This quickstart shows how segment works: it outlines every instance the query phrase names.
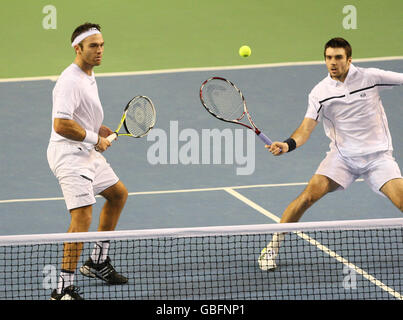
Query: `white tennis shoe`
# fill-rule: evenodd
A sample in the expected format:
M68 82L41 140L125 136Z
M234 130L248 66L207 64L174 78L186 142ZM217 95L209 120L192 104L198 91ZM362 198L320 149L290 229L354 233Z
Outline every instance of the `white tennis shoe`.
M277 256L277 253L275 249L274 249L269 245L262 250L258 260L259 268L264 271L266 271L274 269L277 267L275 260Z

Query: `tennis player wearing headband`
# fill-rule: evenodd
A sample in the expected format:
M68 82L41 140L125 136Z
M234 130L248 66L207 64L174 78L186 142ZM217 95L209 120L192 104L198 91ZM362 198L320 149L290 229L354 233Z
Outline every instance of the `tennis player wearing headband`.
M53 91L52 130L47 152L47 156L50 168L58 180L62 190L66 204L71 216L68 232L88 232L91 223L93 206L96 202L95 196L99 194L106 199L100 215L98 231L110 231L115 229L127 198L128 193L126 188L116 175L102 154L111 144L106 138L113 131L102 124L103 120L103 109L99 98L97 85L94 75L93 68L101 64L104 47L104 41L98 24L85 23L76 28L73 33L71 41L76 55L74 62L64 70L57 81ZM74 285L74 279L82 248L82 243L65 243L63 257L57 288L51 293L51 299L57 300L64 299L82 299L78 292L78 288ZM81 273L88 277L101 279L110 284L123 284L127 282L126 278L115 271L108 256L109 242L96 242L90 257L80 269Z
M387 120L382 102L379 93L382 89L403 85L403 74L374 68L361 68L352 64L352 50L350 44L343 38L333 38L326 43L324 51L325 62L329 73L327 77L317 84L309 95L307 112L303 121L290 138L282 142L275 142L270 146L266 146L271 153L276 156L290 152L306 143L318 122L322 120L326 135L330 138L330 150L325 158L321 163L305 189L284 211L280 223L297 222L308 208L328 193L340 189L345 189L361 176L374 192L390 199L393 204L403 212L403 180L399 167L392 154L393 148ZM263 250L259 260L260 269L267 270L276 267L274 260L284 235L275 235L271 244Z

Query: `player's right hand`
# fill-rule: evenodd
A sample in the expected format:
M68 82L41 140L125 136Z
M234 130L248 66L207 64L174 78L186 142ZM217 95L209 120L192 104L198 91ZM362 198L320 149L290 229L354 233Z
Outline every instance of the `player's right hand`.
M111 143L105 138L100 136L100 138L98 143L95 147L95 150L102 153L103 152L107 150L111 145Z
M288 150L289 148L287 143L281 142L276 142L278 141L274 142L270 145L266 145L265 148L275 156L278 156L288 152Z

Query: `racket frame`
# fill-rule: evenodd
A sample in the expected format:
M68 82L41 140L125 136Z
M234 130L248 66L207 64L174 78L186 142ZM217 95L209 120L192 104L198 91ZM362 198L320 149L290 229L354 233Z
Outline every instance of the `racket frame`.
M116 130L112 134L107 137L107 139L111 142L119 136L129 136L135 138L139 138L143 137L148 134L151 129L155 126L156 120L156 111L154 105L152 101L149 97L142 95L138 95L134 97L126 104L126 105L120 122ZM126 122L126 116L129 108L132 102L137 99L141 99L141 98L147 100L150 104L152 108L153 112L153 121L151 125L149 127L147 131L146 131L142 134L137 136L130 133L127 127ZM122 127L123 126L126 132L127 133L119 133L119 132Z
M243 126L254 131L257 136L264 142L269 145L273 142L259 130L253 121L251 116L248 110L245 97L241 91L234 83L227 79L222 77L213 76L203 82L200 88L199 96L202 104L207 111L216 118L226 122L238 124ZM219 116L212 112L205 102L203 98L203 89L206 84L212 80L219 80L224 81L231 85L239 94L242 100L244 110L241 116L233 120L225 119ZM240 122L245 115L246 114L248 120L251 126L244 123Z

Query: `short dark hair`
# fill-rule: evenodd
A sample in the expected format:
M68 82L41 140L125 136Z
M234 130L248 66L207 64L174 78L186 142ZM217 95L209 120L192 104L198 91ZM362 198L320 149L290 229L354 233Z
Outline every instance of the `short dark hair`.
M338 37L330 39L325 45L324 50L324 56L326 56L326 49L330 47L333 48L344 48L346 53L347 58L350 58L352 55L352 50L351 46L348 41L343 38L339 37Z
M99 31L101 31L101 28L99 24L96 24L87 22L79 26L74 30L72 35L71 38L71 43L73 43L74 39L81 34L93 28L95 28ZM79 45L82 46L81 42Z

